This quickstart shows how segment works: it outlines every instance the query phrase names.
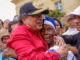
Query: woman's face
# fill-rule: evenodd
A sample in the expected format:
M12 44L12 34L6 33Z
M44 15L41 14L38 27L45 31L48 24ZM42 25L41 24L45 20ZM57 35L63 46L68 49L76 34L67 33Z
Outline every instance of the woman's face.
M43 38L47 44L49 44L53 42L53 38L55 34L55 31L53 27L49 25L45 24L44 23L43 28L41 32Z
M8 25L10 21L8 20L6 20L3 25L5 29L8 29Z
M60 26L60 24L56 21L55 20L56 24L56 34L59 34L61 29Z

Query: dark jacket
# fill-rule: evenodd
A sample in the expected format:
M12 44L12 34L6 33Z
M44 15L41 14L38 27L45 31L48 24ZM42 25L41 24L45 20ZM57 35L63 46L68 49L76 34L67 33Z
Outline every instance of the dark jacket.
M72 35L64 35L62 36L67 44L69 44L73 46L76 45L78 49L78 60L80 60L80 31L78 34Z

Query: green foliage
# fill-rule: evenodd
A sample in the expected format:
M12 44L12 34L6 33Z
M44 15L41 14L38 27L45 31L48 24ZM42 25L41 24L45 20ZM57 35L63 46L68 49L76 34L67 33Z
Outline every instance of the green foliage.
M63 12L62 14L60 10L49 10L49 14L46 15L53 18L56 18L60 20L63 15Z
M69 24L66 24L64 26L67 30L69 26Z

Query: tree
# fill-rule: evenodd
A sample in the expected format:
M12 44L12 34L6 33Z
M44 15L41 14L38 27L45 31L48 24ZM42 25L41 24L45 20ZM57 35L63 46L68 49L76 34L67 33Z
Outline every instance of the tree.
M60 20L63 15L63 13L61 13L61 11L57 9L58 10L49 10L49 14L46 15L53 18L56 18Z

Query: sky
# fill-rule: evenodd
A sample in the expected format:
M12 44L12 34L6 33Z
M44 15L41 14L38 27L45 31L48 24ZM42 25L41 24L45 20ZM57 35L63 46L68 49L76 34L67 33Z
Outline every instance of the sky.
M3 21L7 19L13 20L13 18L16 14L16 9L14 4L10 2L12 0L0 0L0 19L4 20Z

